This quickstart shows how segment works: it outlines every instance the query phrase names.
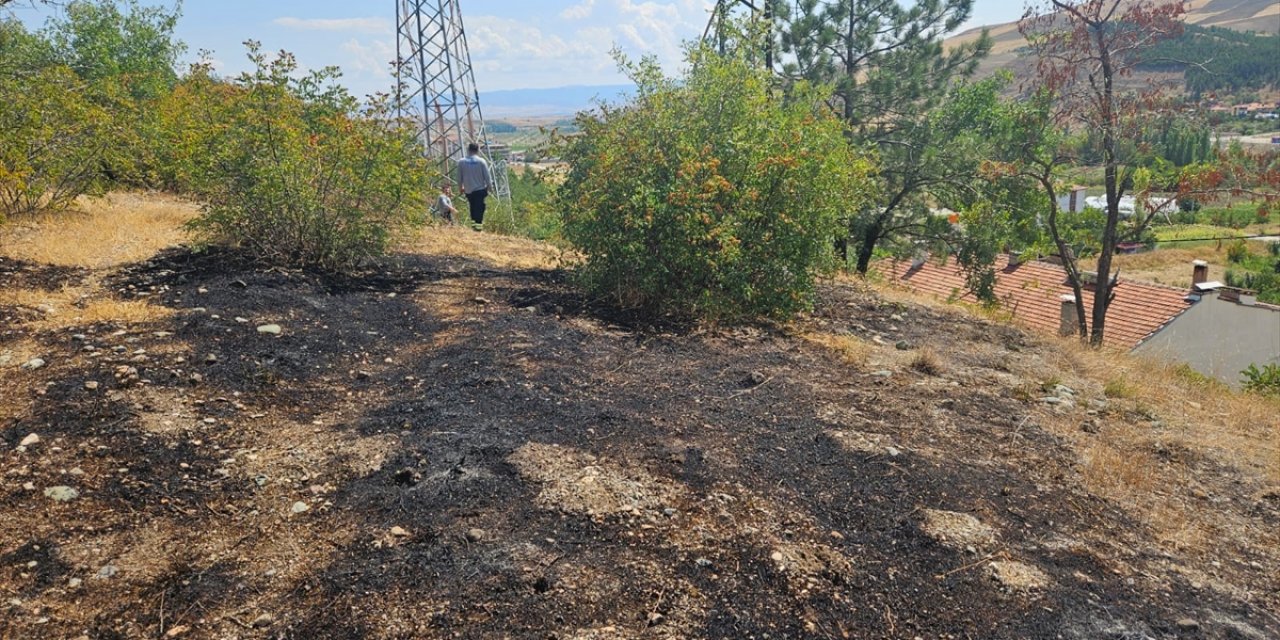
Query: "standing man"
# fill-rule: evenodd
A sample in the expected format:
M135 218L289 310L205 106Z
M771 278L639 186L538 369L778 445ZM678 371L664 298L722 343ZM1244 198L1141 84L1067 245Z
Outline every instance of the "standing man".
M468 201L474 230L483 231L483 220L486 209L486 200L492 180L490 169L487 162L479 154L479 145L473 142L468 145L467 156L458 162L459 182Z

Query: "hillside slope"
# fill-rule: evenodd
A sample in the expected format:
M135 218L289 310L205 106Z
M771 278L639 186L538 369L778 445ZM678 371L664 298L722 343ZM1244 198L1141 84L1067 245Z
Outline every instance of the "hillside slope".
M632 326L627 316L580 297L535 244L453 229L432 229L374 272L342 281L248 264L232 253L170 248L143 262L82 255L94 268L31 262L36 238L64 242L56 226L24 231L25 245L0 244L0 364L0 638L552 638L586 640L658 638L1280 638L1280 435L1274 403L1231 394L1166 368L1030 336L1012 327L849 282L830 282L815 314L787 326L713 330ZM112 317L108 303L136 313Z
M1220 27L1240 31L1251 31L1267 34L1280 34L1280 4L1271 0L1190 0L1185 18L1186 23L1204 27ZM1026 42L1019 32L1017 21L969 29L948 39L947 45L952 46L975 40L984 28L988 29L993 41L992 53L980 66L979 75L989 75L999 69L1010 69L1016 72L1025 71L1027 62L1019 60L1018 51L1026 46Z

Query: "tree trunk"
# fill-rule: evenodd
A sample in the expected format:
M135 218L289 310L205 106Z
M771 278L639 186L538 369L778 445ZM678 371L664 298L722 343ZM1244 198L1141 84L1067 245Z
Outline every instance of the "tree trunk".
M1092 314L1092 332L1090 338L1092 346L1100 347L1104 340L1106 317L1111 301L1111 266L1115 249L1121 191L1118 176L1118 163L1116 151L1116 135L1117 119L1115 108L1113 69L1104 25L1094 27L1100 55L1100 71L1103 83L1103 96L1100 104L1103 133L1102 145L1107 204L1107 217L1100 248Z
M869 269L869 266L874 253L874 249L880 238L883 233L883 223L878 217L864 232L858 250L858 257L856 269L858 274L865 276Z

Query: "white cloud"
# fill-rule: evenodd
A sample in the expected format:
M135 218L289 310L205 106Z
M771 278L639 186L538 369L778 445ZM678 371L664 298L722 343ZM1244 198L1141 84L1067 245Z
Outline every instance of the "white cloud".
M560 13L560 17L566 20L582 20L590 17L595 6L596 0L584 0L583 2L569 7L565 9Z
M392 77L391 66L396 54L393 43L381 40L374 40L367 44L357 39L353 39L341 44L341 50L350 56L340 66L346 72L362 75L373 79L383 81L388 80Z
M376 34L389 34L393 32L393 26L390 20L380 17L327 19L287 17L276 18L272 23L286 28L303 31L331 31Z

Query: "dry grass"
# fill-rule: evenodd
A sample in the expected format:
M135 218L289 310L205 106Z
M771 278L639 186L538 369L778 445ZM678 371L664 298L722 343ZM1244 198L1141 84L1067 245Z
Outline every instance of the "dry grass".
M100 287L94 281L78 287L67 287L51 292L47 291L20 289L0 289L0 305L17 306L37 311L38 315L24 325L37 330L55 330L80 325L111 322L133 324L154 322L170 317L172 310L142 301L121 300L108 296L102 296Z
M95 269L115 266L147 259L160 250L188 240L183 225L198 214L198 205L170 196L154 194L115 193L102 198L81 198L78 202L78 210L14 220L0 232L0 253L16 258L44 264Z
M926 346L915 352L910 361L909 365L911 369L923 374L931 376L940 376L946 373L947 367L942 357L933 349Z
M1190 288L1192 281L1192 261L1203 260L1209 263L1209 280L1224 280L1228 264L1226 249L1229 243L1221 242L1215 245L1186 248L1163 249L1148 252L1115 256L1114 267L1120 271L1125 280L1149 282L1181 288ZM1252 250L1258 253L1265 251L1259 242ZM1090 263L1085 268L1096 269L1096 263Z
M866 366L870 356L875 349L874 345L853 335L844 334L840 335L817 332L806 332L798 335L800 339L833 352L838 355L844 363L856 369L861 369Z
M424 229L404 242L401 250L437 255L457 256L478 259L500 268L527 269L548 269L560 265L560 251L554 247L528 239L487 233L477 233L462 226L432 226Z
M1222 384L1191 373L1185 365L1137 356L1114 350L1094 350L1073 339L1041 336L1042 346L1001 362L1027 388L1055 380L1078 391L1079 403L1066 413L1044 409L1036 420L1074 451L1081 487L1121 506L1149 528L1152 543L1166 551L1182 553L1201 567L1225 546L1246 550L1264 562L1280 562L1280 531L1263 531L1237 509L1220 508L1198 496L1240 494L1246 501L1253 492L1280 487L1280 400L1235 392ZM907 301L957 313L984 316L981 312L896 290L886 285L875 287L889 301ZM1190 282L1191 260L1206 254L1189 251L1173 260ZM1105 399L1110 407L1098 417L1087 416L1088 399ZM1080 429L1087 420L1097 420L1100 429L1095 433ZM961 345L957 349L981 349L983 345ZM1156 268L1158 263L1147 262L1141 266Z

